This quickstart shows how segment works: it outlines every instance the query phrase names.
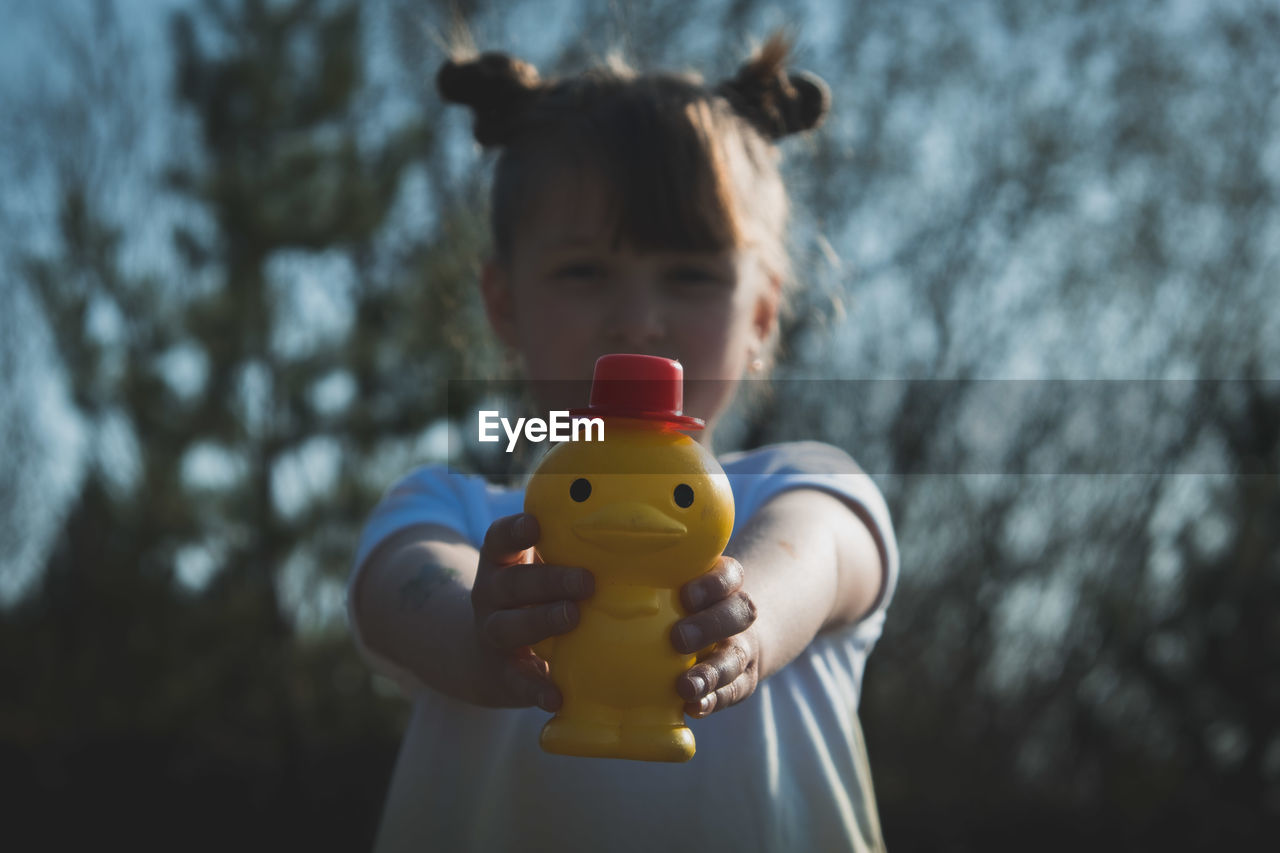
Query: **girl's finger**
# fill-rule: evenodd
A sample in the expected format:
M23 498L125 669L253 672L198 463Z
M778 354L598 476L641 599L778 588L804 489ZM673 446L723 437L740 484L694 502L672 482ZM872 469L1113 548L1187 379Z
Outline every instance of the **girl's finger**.
M702 699L745 676L755 678L758 669L757 655L753 654L748 642L742 638L723 644L717 651L682 674L677 681L677 691L686 701L695 705Z
M512 700L519 705L536 705L548 711L553 712L559 709L562 703L561 694L547 676L543 667L538 666L533 656L512 658L505 667L503 673L504 684Z
M480 552L480 565L506 566L520 561L526 551L536 543L540 534L540 529L536 520L531 514L521 513L497 519L488 527Z
M694 654L711 644L739 634L753 624L757 616L756 608L748 593L740 589L727 598L712 605L703 610L676 622L671 631L671 641L676 650L684 654Z
M740 589L743 583L743 570L741 565L735 558L722 556L711 570L684 585L681 591L681 601L687 612L694 613L725 599Z
M523 608L498 610L488 615L480 627L482 637L497 648L508 649L533 645L551 636L561 634L574 628L578 624L579 612L577 606L571 601L560 601L552 603Z
M474 599L490 610L504 609L557 601L564 599L579 600L590 597L594 591L594 581L591 573L583 569L544 563L515 564L494 572L487 572L483 578L477 577L476 585L481 587L480 595Z
M696 701L686 703L685 710L689 715L700 718L732 706L744 700L754 693L759 681L753 671L749 671L711 693Z

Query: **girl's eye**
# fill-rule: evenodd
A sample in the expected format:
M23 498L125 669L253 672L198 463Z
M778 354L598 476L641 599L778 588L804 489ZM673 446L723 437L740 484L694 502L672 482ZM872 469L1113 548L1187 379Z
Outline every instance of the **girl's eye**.
M673 295L688 298L716 297L727 290L729 280L716 271L698 267L678 267L670 270L665 274L667 287Z
M719 276L711 271L697 268L685 267L670 270L669 278L677 282L694 283L715 283L719 281Z
M604 275L604 268L598 265L582 263L583 264L573 264L560 268L556 273L557 278L577 279L598 278Z

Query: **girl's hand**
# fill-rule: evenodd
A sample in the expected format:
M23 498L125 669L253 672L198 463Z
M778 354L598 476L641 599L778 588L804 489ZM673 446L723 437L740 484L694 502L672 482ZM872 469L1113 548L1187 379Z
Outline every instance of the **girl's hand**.
M533 547L541 533L535 517L525 513L497 519L488 529L480 551L477 572L471 595L477 639L481 650L483 676L489 683L487 692L498 691L497 703L514 706L536 705L552 713L562 705L562 696L549 677L547 664L529 647L547 638L564 633L576 627L580 615L574 601L590 597L594 591L594 578L588 570L536 562Z
M706 653L699 655L699 661L677 679L677 692L686 700L685 711L691 716L702 717L742 701L753 693L758 683L760 653L758 635L752 627L757 615L756 606L743 588L743 572L741 564L735 558L722 556L710 571L683 586L680 600L690 615L677 622L672 630L671 639L675 649L685 654Z

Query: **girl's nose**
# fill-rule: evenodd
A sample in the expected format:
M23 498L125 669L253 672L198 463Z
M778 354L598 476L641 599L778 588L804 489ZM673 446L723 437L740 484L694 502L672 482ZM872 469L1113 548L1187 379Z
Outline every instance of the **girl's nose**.
M631 350L642 351L662 340L666 333L665 321L660 300L648 284L641 282L631 282L617 290L612 306L609 331L614 339Z

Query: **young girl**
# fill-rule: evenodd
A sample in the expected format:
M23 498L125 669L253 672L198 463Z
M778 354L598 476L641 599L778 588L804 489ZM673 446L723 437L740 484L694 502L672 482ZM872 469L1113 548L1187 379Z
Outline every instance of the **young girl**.
M595 581L585 569L534 562L539 520L520 512L524 495L437 467L416 470L390 489L364 530L349 588L349 614L358 645L374 666L398 679L415 701L379 832L378 850L863 850L883 847L856 709L866 657L879 636L897 573L896 545L887 509L876 487L841 450L800 442L721 457L738 507L733 537L716 567L680 591L687 615L672 628L671 645L700 659L673 687L685 701L698 752L686 765L558 756L540 750L539 731L562 698L530 645L572 629ZM729 80L712 89L685 75L641 76L614 66L547 83L526 63L495 53L446 63L437 80L443 97L474 109L476 140L501 149L492 192L493 257L484 266L481 288L489 320L498 338L519 355L535 396L547 409L579 406L582 400L551 400L551 380L588 379L599 354L628 351L679 359L686 374L685 413L706 420L705 445L743 377L765 370L790 274L784 244L787 207L774 141L818 125L829 103L821 80L785 71L786 44L775 36Z

